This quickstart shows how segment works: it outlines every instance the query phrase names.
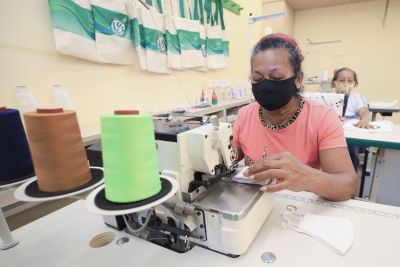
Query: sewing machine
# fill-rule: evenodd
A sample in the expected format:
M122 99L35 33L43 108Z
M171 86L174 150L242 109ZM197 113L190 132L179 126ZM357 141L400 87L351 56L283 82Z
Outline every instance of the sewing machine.
M319 92L303 92L302 95L303 97L317 101L333 108L340 117L342 117L342 114L344 106L344 94L333 93Z
M229 179L235 174L236 164L234 160L236 156L232 144L232 126L228 123L221 123L213 116L212 123L204 124L200 122L177 122L165 120L154 120L157 152L160 174L174 178L179 184L178 192L167 201L150 209L122 216L123 221L127 227L127 232L167 248L180 252L186 252L196 245L230 256L235 257L245 253L272 209L272 194L260 192L258 186L234 183ZM106 224L115 226L116 221L104 216Z

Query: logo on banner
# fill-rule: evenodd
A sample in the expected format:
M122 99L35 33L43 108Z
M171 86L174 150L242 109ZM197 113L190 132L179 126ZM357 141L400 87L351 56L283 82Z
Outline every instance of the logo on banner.
M165 38L161 35L160 35L157 40L157 44L160 50L161 52L162 50L162 52L166 50L166 43Z
M202 53L202 56L204 57L208 56L207 55L206 45L204 44L202 44L200 48Z
M124 23L117 19L113 19L111 23L111 30L115 33L119 35L124 35L126 27Z

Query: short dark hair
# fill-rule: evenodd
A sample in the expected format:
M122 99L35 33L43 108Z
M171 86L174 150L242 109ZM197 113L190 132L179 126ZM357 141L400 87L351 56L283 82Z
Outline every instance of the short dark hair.
M287 49L289 54L289 58L288 59L293 71L296 76L301 72L301 65L304 58L301 53L301 51L298 45L294 39L287 35L279 33L274 33L265 36L258 41L254 48L252 52L251 59L251 68L256 55L269 49L281 49L279 48Z
M355 84L355 86L359 86L358 85L357 73L353 70L347 67L342 67L342 68L335 70L334 75L332 79L331 85L332 83L332 87L334 87L334 82L337 81L339 73L343 71L349 71L353 73Z

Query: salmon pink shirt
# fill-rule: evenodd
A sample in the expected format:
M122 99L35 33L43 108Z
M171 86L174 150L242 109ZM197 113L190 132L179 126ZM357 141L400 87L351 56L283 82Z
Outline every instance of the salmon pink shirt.
M312 100L304 99L305 103L301 112L295 121L286 128L278 130L271 130L264 126L260 120L258 112L260 106L256 102L248 105L240 109L233 129L233 144L237 147L241 148L245 157L246 165L250 165L255 162L260 160L262 156L264 145L267 147L267 155L270 155L288 151L303 163L309 166L317 169L321 169L319 158L319 151L326 149L347 147L341 122L337 114L334 109L323 104Z

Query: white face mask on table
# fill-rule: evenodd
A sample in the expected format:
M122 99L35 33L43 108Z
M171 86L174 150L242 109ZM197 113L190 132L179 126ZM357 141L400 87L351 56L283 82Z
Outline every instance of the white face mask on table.
M282 215L284 220L283 226L304 234L306 234L321 242L340 255L345 255L353 243L354 237L352 224L350 218L335 217L323 216L307 213L303 215L291 212L287 212Z

